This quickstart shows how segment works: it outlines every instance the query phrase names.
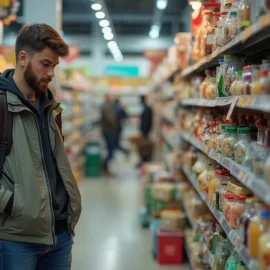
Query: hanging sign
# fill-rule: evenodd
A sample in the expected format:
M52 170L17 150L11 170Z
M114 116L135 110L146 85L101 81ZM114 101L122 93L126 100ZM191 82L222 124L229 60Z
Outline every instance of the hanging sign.
M12 22L17 20L17 15L16 15L20 6L20 2L17 0L0 0L0 20L6 25L10 24Z

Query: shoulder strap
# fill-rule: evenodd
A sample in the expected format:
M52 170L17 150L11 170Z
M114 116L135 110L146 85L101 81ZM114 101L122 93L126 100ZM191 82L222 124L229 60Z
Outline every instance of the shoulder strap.
M13 117L12 113L8 111L8 107L7 100L6 91L0 90L0 176L1 176L3 165L4 165L5 157L10 154L11 149L12 145L12 137L13 121Z

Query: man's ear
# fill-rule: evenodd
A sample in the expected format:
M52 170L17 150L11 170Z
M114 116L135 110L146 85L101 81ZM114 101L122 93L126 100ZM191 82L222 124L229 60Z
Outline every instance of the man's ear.
M29 59L29 54L25 51L21 51L18 56L18 62L20 66L24 67L28 65L30 58Z

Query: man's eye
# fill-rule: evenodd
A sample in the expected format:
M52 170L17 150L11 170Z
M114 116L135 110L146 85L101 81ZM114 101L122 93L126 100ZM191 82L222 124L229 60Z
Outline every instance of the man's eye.
M49 64L47 64L43 63L44 68L45 67L49 67Z

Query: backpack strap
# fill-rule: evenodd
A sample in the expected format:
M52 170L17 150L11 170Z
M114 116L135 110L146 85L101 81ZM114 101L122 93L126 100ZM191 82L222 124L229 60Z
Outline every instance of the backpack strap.
M9 155L11 150L12 144L12 137L13 121L13 117L12 113L8 111L8 107L6 91L0 90L0 176L1 176L4 163L5 159L5 157Z

